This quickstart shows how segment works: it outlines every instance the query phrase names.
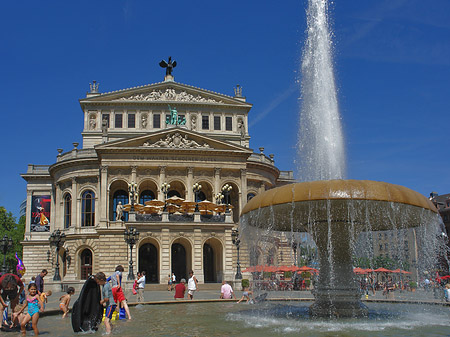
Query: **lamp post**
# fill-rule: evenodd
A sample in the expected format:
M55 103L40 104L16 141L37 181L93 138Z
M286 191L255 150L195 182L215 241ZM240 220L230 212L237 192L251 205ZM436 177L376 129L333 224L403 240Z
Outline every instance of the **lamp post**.
M216 204L220 205L221 204L222 204L224 196L222 193L217 193L215 196Z
M130 203L131 205L130 212L134 212L134 206L136 198L135 199L137 192L137 184L138 183L132 182L128 184L128 188L130 196Z
M55 271L53 279L53 281L61 281L61 278L59 268L59 251L60 247L62 247L66 239L66 237L65 233L63 233L58 229L51 234L49 238L50 246L55 246L56 252L56 262Z
M297 251L298 245L296 241L292 241L292 246L294 257L294 266L297 266Z
M130 249L130 253L129 268L128 280L134 280L133 263L133 256L132 258L133 247L136 243L139 237L139 233L134 227L130 227L130 228L125 230L124 234L124 238L125 242L129 245Z
M242 277L240 265L240 254L239 256L240 244L239 232L237 229L233 229L231 234L232 236L232 241L235 246L236 246L237 252L237 271L235 277L235 279L242 279Z
M166 212L167 210L167 195L170 188L170 184L166 183L163 183L161 187L161 191L163 192L164 196L164 205L163 212Z
M195 195L195 200L196 204L195 208L195 212L199 212L198 203L198 195L200 192L202 187L201 184L195 183L193 186L193 191Z
M226 208L226 212L227 214L229 210L228 207L230 199L229 197L233 186L226 184L222 187L222 192L225 198Z
M4 275L7 271L6 260L6 255L7 251L13 248L13 243L12 238L10 238L5 234L1 241L1 245L4 258L3 261L2 272Z

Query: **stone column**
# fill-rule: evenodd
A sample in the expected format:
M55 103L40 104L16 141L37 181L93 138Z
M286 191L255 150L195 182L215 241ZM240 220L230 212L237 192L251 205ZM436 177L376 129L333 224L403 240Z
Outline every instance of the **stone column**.
M221 169L219 168L215 168L214 171L214 189L213 193L214 195L220 192L221 192L221 184L220 177Z
M187 187L187 191L186 200L191 201L195 201L194 198L195 200L194 194L192 189L194 178L193 180L194 172L194 168L192 167L188 167L187 170L187 182L186 180Z
M72 178L72 203L71 226L76 227L80 227L80 225L79 218L80 218L78 206L79 202L78 189L78 185L76 179L77 178Z
M55 200L53 209L51 213L51 218L50 222L53 223L53 228L56 229L56 228L63 229L64 227L63 216L64 210L61 198L62 191L61 190L61 186L60 182L55 184L54 192L54 196Z
M240 201L241 201L240 205L241 209L240 207L241 211L247 202L247 169L242 169L240 170L241 174L241 190Z
M159 169L160 169L159 180L159 184L157 194L157 199L163 201L164 197L163 193L161 191L161 187L164 182L165 182L166 176L166 166L160 166Z
M264 182L261 182L259 190L259 194L263 193L265 190L265 186Z
M167 228L161 228L161 235L160 258L160 271L159 275L160 279L160 284L167 284L167 275L171 274L171 258L170 260L171 255L170 234L170 230Z
M235 273L233 269L234 268L233 257L233 250L234 246L232 242L231 232L232 232L230 227L229 229L225 229L225 235L224 242L225 240L224 255L224 279L227 280L233 280L235 275Z
M25 235L25 239L29 238L30 240L31 238L31 220L32 200L32 192L31 190L27 190L27 197L26 216L26 220Z
M108 216L107 212L109 201L107 198L108 194L108 166L103 165L105 166L101 166L100 185L100 201L99 205L100 215L100 220L101 224L106 225L108 220Z
M203 250L202 243L202 232L200 228L194 228L194 238L193 236L194 244L192 258L192 268L199 282L200 283L204 283L203 262L203 253L202 255Z

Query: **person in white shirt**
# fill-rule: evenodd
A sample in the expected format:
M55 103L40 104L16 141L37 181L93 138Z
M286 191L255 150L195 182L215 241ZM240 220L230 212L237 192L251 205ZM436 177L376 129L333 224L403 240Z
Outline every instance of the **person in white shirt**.
M145 278L146 272L144 271L141 272L141 277L137 280L138 286L138 302L144 302L144 291L145 287L146 277Z
M188 299L192 300L195 291L198 290L198 282L195 276L194 277L194 272L191 270L189 273L190 279L189 277L188 284Z

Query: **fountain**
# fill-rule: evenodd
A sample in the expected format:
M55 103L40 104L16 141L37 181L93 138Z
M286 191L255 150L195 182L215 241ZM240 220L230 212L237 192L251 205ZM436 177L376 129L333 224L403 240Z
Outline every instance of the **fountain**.
M247 226L278 231L308 232L317 244L320 266L319 280L315 290L315 302L310 308L310 315L320 317L361 317L369 315L367 307L361 303L359 288L354 278L352 263L352 255L356 238L361 232L415 227L439 223L436 209L430 201L420 194L402 186L372 181L342 180L345 175L345 156L343 134L339 114L332 63L331 42L327 19L327 0L309 0L307 13L308 35L303 52L302 73L302 107L300 117L299 158L300 156L299 177L304 182L279 187L265 192L250 200L241 213L243 232Z

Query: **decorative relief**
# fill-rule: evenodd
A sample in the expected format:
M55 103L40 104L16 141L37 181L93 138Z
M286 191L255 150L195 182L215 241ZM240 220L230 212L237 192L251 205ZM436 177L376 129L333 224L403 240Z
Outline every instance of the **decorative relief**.
M77 182L80 184L96 184L98 182L98 178L96 177L80 177L82 178L77 178Z
M197 124L197 116L193 115L191 118L191 130L195 131L197 127L196 128Z
M213 177L213 172L209 170L198 170L200 171L196 171L195 174L196 177Z
M59 183L59 184L61 191L63 191L67 189L72 186L72 182L70 181L67 181L63 182Z
M167 172L168 177L169 176L176 177L185 176L186 173L185 170L177 169L179 170L171 170Z
M138 175L146 177L150 176L154 176L159 175L160 171L156 169L146 168L148 169L138 169L137 172Z
M147 124L148 118L147 114L142 114L141 119L141 128L145 129L147 128Z
M240 172L238 171L226 170L222 170L221 175L222 178L227 177L234 177L239 178L240 176Z
M110 175L119 176L126 176L130 175L131 171L130 169L118 168L111 168L113 169L109 169L109 171L108 171Z
M96 125L97 121L96 123L97 115L95 114L90 114L89 121L89 129L92 130L96 129Z
M168 88L164 91L158 90L154 90L147 94L141 94L133 95L126 97L119 98L118 101L171 101L190 102L213 103L224 103L221 100L217 101L217 100L199 95L195 96L184 91L177 91L171 88Z
M152 144L148 142L143 143L142 147L161 148L208 148L210 147L206 142L201 145L194 140L188 139L188 135L182 136L179 132L167 135L166 138L162 138L154 143Z

